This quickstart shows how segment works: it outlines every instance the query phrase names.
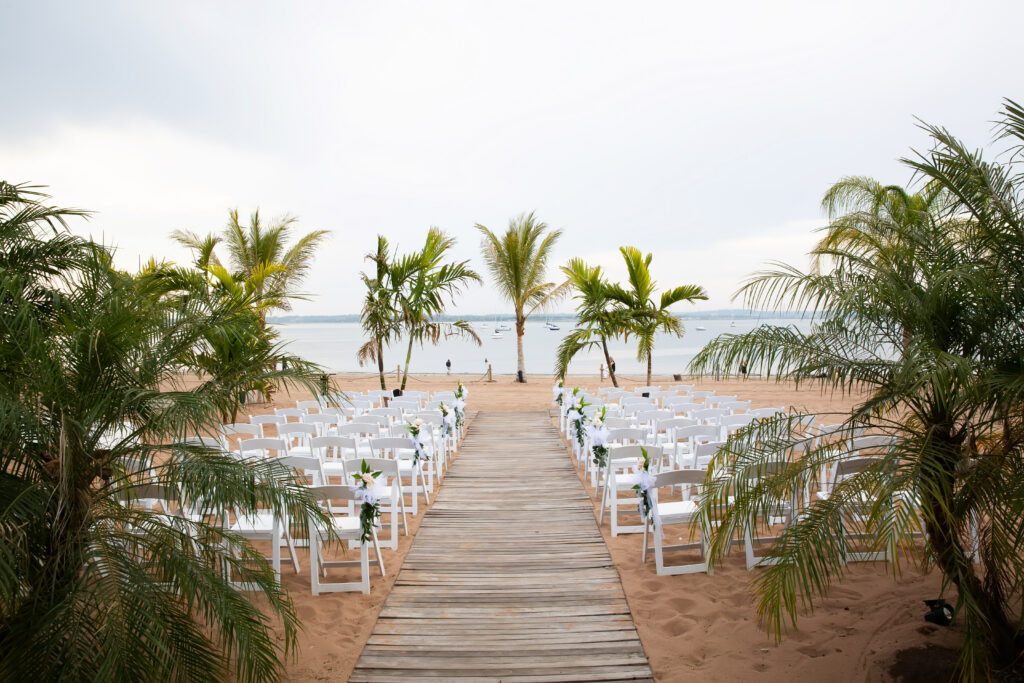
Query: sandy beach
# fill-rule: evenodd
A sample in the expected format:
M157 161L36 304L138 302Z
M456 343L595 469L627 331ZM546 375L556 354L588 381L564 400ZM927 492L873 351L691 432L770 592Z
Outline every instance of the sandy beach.
M750 582L755 574L745 570L742 552L733 553L711 575L656 576L652 558L645 567L640 564L641 537L635 533L610 538L606 519L602 532L621 580L647 657L657 681L707 680L712 681L762 680L888 681L900 651L912 648L956 648L960 634L925 623L922 600L939 596L941 580L936 572L925 575L910 565L896 578L884 563L851 563L845 581L834 586L824 600L778 643L759 628ZM383 550L387 576L372 571L372 594L340 593L311 596L306 553L299 549L304 572L296 576L287 563L282 573L303 623L298 655L287 667L287 681L346 680L352 671L409 548L425 510L410 518L410 535L401 537L398 551ZM794 388L791 384L752 379L745 381L698 381L698 387L751 400L753 407L794 407L821 413L847 409L859 398L823 394L817 387ZM497 377L490 384L477 376L462 378L470 392L468 410L537 410L551 407L551 379L533 376L525 386L514 383L511 377ZM428 390L454 389L458 376L411 377L408 388ZM336 376L337 386L357 391L380 387L376 376ZM252 405L253 413L271 412L275 407L290 406L303 395L278 395L272 403ZM592 377L572 377L566 384L594 389L611 384ZM652 383L666 386L677 382L660 376ZM908 674L894 680L914 680L912 663L907 666Z

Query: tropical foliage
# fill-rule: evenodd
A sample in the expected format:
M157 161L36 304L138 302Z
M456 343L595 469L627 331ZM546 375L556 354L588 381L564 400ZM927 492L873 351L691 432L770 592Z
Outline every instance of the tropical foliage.
M483 236L481 249L485 263L501 296L513 305L515 316L517 343L517 380L526 382L526 373L523 346L525 324L530 315L551 305L567 293L568 283L557 284L547 281L548 263L554 246L562 234L560 230L549 231L546 224L536 219L533 212L511 219L505 233L499 236L481 224L475 225Z
M190 296L152 269L135 277L115 270L106 248L63 231L64 220L81 212L49 207L35 188L0 184L0 501L0 680L273 680L279 678L283 656L294 651L298 617L270 566L251 545L197 510L235 510L243 514L259 507L290 514L300 524L311 515L326 523L323 513L281 465L272 461L244 461L184 443L187 435L210 433L226 406L233 405L252 377L228 372L212 375L189 389L178 383L181 371L196 371L198 357L210 351L209 330L232 334L240 313L230 297L207 298L201 290ZM310 386L310 374L293 368L257 378ZM230 577L263 590L262 609L233 587ZM139 505L141 498L173 499L162 512Z
M258 312L264 324L268 312L275 309L290 310L292 299L305 298L299 288L308 273L317 250L329 233L325 230L315 230L301 236L289 247L288 242L295 230L297 219L288 216L263 224L258 209L252 213L247 228L240 222L237 210L230 210L228 223L220 236L210 234L204 237L188 231L176 231L173 235L176 240L196 253L198 267L210 271L217 279L243 282L258 303ZM224 244L231 259L227 266L216 256L215 249L220 244Z
M610 285L603 276L600 266L590 266L579 258L574 258L561 269L570 285L576 292L574 298L577 302L577 325L560 343L556 356L555 375L564 379L572 359L579 353L590 348L601 347L613 386L618 387L617 379L608 346L608 339L623 335L629 319L622 307L614 307L615 301L610 294Z
M471 282L480 282L480 277L468 266L468 261L448 262L444 259L456 241L436 228L430 228L421 250L401 256L391 254L387 239L379 235L376 251L365 257L374 263L374 272L360 274L366 290L361 317L362 328L369 338L358 350L357 357L361 365L370 361L377 362L382 390L386 388L383 360L383 353L388 344L404 336L407 343L404 367L400 388L406 387L414 344L437 344L444 338L463 335L480 345L479 336L466 321L445 322L439 319L457 295Z
M652 359L658 331L681 337L685 331L682 321L669 310L674 304L685 301L707 300L706 292L698 285L682 285L663 292L657 297L657 284L650 272L653 254L644 255L634 247L619 247L627 269L627 286L611 285L605 294L620 307L621 328L624 338L635 337L637 344L637 360L646 361L646 383L650 385L652 377Z
M1024 229L1021 156L1024 147L1024 109L1009 101L999 122L1000 139L1011 142L1003 163L993 162L940 127L926 126L935 147L903 161L923 184L917 193L863 179L842 182L824 200L832 221L812 255L816 264L807 272L784 264L753 276L740 290L747 306L799 308L817 316L809 331L772 327L715 339L692 361L697 373L734 369L743 358L796 382L820 382L824 391L866 391L868 397L838 419L841 426L832 440L811 441L800 415L760 421L731 439L713 460L700 512L712 534L711 561L721 558L731 538L753 519L756 528L802 495L793 495L822 472L841 466L850 473L822 496L809 496L772 548L754 583L760 617L776 633L797 619L799 608L813 606L844 573L855 530L867 552L886 552L896 569L921 557L956 589L956 614L965 635L957 674L964 678L987 678L991 669L1018 664L1024 645L1021 630L1024 566L1019 548L1024 529ZM860 432L891 437L893 445L851 466L851 436Z
M394 290L404 334L407 340L407 347L401 389L405 389L409 374L409 367L414 344L436 344L443 338L462 335L480 345L480 338L466 321L444 322L437 319L460 291L471 282L480 282L480 276L468 266L468 261L454 262L444 262L445 257L456 241L437 228L430 228L422 249L411 256L411 266L399 267L406 274L399 278L406 284Z
M359 275L366 290L360 317L362 329L368 338L357 351L357 359L361 366L368 362L377 363L381 390L387 389L384 365L384 350L390 342L401 333L401 322L394 299L397 292L402 286L406 269L391 263L390 248L388 240L383 235L378 235L376 251L366 255L366 259L372 262L374 267L371 273L363 272Z
M253 213L247 229L240 224L237 210L232 210L222 235L209 234L202 237L192 232L176 231L172 235L175 240L192 250L198 275L182 269L163 267L154 268L170 283L170 288L183 290L180 299L195 300L202 296L205 307L218 306L218 300L230 300L230 308L236 312L237 324L228 329L212 329L208 331L206 349L195 358L197 367L207 376L221 377L230 371L250 378L230 410L222 415L225 420L234 421L238 407L251 390L269 397L274 389L273 383L254 376L301 360L290 355L278 344L276 332L265 324L268 313L276 309L288 310L292 299L303 298L298 288L308 272L317 248L327 235L328 231L318 230L299 237L290 248L287 243L295 228L295 218L287 217L264 225L257 210ZM228 267L215 254L219 244L225 244L230 258Z

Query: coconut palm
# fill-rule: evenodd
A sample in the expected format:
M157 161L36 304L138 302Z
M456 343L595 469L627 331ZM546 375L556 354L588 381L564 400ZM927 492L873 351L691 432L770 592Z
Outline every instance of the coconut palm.
M618 387L617 380L606 341L623 333L629 318L622 307L614 307L615 302L609 295L609 283L604 279L600 266L592 267L579 258L574 258L561 268L572 288L576 290L577 312L578 325L560 343L556 357L555 375L563 380L572 359L583 350L599 346L603 352L613 386Z
M480 282L480 276L468 266L468 261L444 263L444 257L455 243L455 239L446 235L436 227L431 227L421 250L392 265L395 298L407 344L401 389L405 389L414 344L437 344L443 337L464 336L480 345L480 338L466 321L444 322L437 320L458 293L471 282Z
M681 285L662 293L656 302L656 283L649 272L653 254L644 255L634 247L620 247L627 269L627 287L613 285L608 288L607 295L625 310L625 322L623 332L626 339L631 335L637 339L637 360L646 361L646 383L650 385L652 377L652 357L658 331L681 337L685 331L682 321L668 310L675 304L684 301L707 300L706 292L698 285Z
M275 309L290 310L292 299L305 298L299 289L308 273L317 250L329 233L325 230L315 230L301 236L289 247L288 242L293 235L298 220L288 215L264 225L258 209L251 214L248 226L241 224L237 209L229 210L229 219L222 235L201 237L193 232L175 231L172 235L178 242L192 249L197 254L197 261L202 268L221 268L235 279L249 282L260 304L259 314L264 324L268 312ZM230 267L223 266L213 250L220 244L226 246L230 259Z
M190 297L171 290L171 279L148 272L136 277L112 269L110 253L102 246L52 229L74 212L46 207L29 187L0 185L0 484L0 680L274 680L280 676L283 656L294 651L298 621L293 605L269 566L251 545L213 520L157 513L136 504L151 482L177 500L244 512L263 507L290 513L300 526L311 516L327 524L324 514L283 468L271 461L246 461L180 444L185 435L211 433L222 407L235 401L241 385L229 372L186 389L177 380L182 370L195 370L194 357L205 350L209 329L230 330L239 312L219 297L211 307L202 287ZM231 586L226 572L263 590L260 607ZM309 385L310 365L266 377Z
M833 442L816 444L799 425L800 415L761 421L729 441L712 462L700 514L711 533L711 562L721 559L735 533L750 524L761 527L808 481L817 481L820 470L851 458L849 437L858 429L892 437L894 445L822 497L808 499L771 549L754 582L758 611L765 625L779 635L787 622L795 623L799 606L813 606L844 573L849 543L844 531L857 532L866 551L885 551L896 567L922 557L924 565L938 568L956 592L954 602L964 638L956 675L965 679L990 679L991 669L1020 665L1024 574L1018 539L1024 537L1024 234L1019 147L1013 147L1006 163L991 163L943 129L927 126L935 148L903 161L929 185L936 184L952 198L936 219L892 222L890 234L865 252L860 239L827 241L811 254L828 260L829 268L804 271L787 265L754 275L740 291L748 306L789 308L796 302L815 318L808 332L775 327L716 338L697 355L690 366L697 373L734 369L743 358L775 370L777 377L798 382L820 382L827 391L865 390L868 397L847 413L827 418L843 425ZM1000 132L1018 146L1024 139L1024 110L1010 101L1000 122Z
M537 220L532 211L512 219L505 233L499 237L483 225L475 225L483 236L481 249L487 267L501 296L512 304L514 309L517 340L517 381L526 382L526 374L523 347L523 337L527 318L536 311L544 309L565 295L568 290L568 283L557 284L547 281L547 266L554 246L562 234L560 230L548 231L548 225Z
M366 259L373 262L374 270L372 274L360 273L361 280L366 288L366 292L360 318L363 330L370 338L357 350L357 357L360 367L367 362L376 362L378 369L381 389L386 390L386 381L383 355L384 349L401 331L401 322L394 299L396 289L403 286L403 277L398 272L406 272L404 268L393 266L390 260L390 248L387 238L378 234L377 247L374 253L367 254Z

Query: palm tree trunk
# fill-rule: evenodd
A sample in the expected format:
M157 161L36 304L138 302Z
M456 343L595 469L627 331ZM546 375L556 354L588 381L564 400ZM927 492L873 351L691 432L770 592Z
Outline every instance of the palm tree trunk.
M652 355L651 351L647 351L647 378L646 383L649 387L651 385L652 377Z
M601 334L601 339L603 350L606 360L606 365L609 370L609 375L614 387L618 387L617 381L609 353L606 337Z
M386 384L384 368L382 341L377 340L377 355L378 367L381 390L386 390Z
M523 340L525 321L526 320L517 315L516 325L517 343L517 366L518 372L517 381L526 382L526 377L523 344Z
M408 377L408 373L413 345L414 340L411 334L408 345L401 385L400 389L404 392Z
M960 461L961 443L953 439L944 425L933 431L936 441L946 444L947 456L937 462L926 488L928 492L939 491L939 496L929 493L923 502L931 513L926 522L928 539L934 550L935 562L961 593L969 593L978 610L985 618L994 659L1000 667L1010 664L1020 655L1020 638L1006 608L1007 602L997 582L984 581L976 572L971 558L964 548L957 532L961 525L950 510L953 506L952 493ZM982 565L990 576L1000 560L993 560L991 547L983 543L980 549Z

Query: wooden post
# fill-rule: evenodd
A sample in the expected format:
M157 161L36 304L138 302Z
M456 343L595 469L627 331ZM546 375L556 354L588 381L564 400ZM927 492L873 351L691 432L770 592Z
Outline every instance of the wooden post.
M399 364L396 369L396 382L400 383L401 381L401 365Z
M603 363L601 364L600 365L600 380L603 381L605 377L605 372Z
M492 365L488 363L487 380L489 382L493 382L492 369Z

